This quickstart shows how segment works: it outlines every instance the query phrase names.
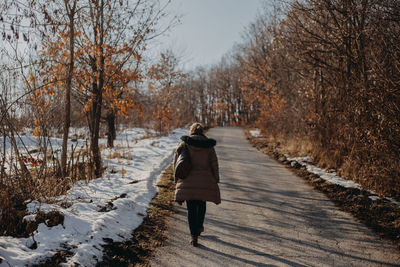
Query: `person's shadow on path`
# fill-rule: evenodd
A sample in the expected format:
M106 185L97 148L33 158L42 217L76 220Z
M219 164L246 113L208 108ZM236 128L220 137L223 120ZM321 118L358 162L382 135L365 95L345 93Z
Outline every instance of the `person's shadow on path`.
M201 238L217 243L221 243L225 245L225 246L229 246L234 248L239 249L248 253L251 255L255 255L267 257L276 261L284 263L290 266L303 267L307 267L307 266L300 264L281 258L271 255L267 253L261 252L251 249L234 244L226 242L222 240L218 237L214 235L205 235ZM226 257L227 259L231 259L245 263L253 266L257 266L276 267L277 265L270 264L266 264L255 262L245 258L236 256L212 249L205 246L200 243L198 248L202 249L206 251L220 255Z

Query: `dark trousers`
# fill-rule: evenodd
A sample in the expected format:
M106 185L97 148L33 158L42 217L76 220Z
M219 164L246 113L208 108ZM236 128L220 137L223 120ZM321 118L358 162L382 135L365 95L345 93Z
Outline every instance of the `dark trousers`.
M188 213L188 220L189 224L190 232L192 236L199 236L200 232L199 231L201 227L203 227L204 220L206 211L206 203L205 201L195 200L188 200L186 201Z

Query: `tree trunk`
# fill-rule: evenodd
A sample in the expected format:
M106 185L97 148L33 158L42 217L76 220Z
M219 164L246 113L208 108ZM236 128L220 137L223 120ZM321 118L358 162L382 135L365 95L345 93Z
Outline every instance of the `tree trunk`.
M101 1L99 8L99 14L98 29L94 28L95 33L99 33L99 38L97 42L97 34L95 34L95 39L99 48L99 68L98 68L95 60L93 65L94 69L94 73L98 73L98 82L94 84L94 98L92 109L93 128L93 132L91 135L91 149L95 167L94 173L96 177L100 177L102 173L101 154L98 142L99 140L100 123L101 119L102 101L102 96L104 84L104 64L105 66L104 49L103 45L104 43L104 16L103 12L104 8L104 1Z
M1 182L3 182L5 177L5 171L6 155L6 140L7 136L4 127L3 128L3 134L2 132L3 138L3 150L2 152L3 156L1 164L1 171L0 169L1 177Z
M97 91L93 104L91 112L92 112L92 116L91 117L93 121L90 123L92 123L93 131L91 134L91 150L95 167L95 171L94 169L95 175L96 177L100 177L101 173L102 166L101 161L101 154L98 141L99 141L100 120L101 116L102 97L102 93L100 89L97 87L101 87L96 85Z
M115 140L116 136L115 117L115 112L113 111L109 111L111 112L107 112L107 116L106 118L108 127L107 140L107 147L112 148L113 146L113 141Z
M68 75L66 81L65 103L64 112L63 138L61 161L61 170L62 176L66 176L67 170L66 166L67 164L67 144L69 135L69 131L71 119L70 117L71 111L71 96L72 80L74 69L74 43L75 39L74 24L74 20L76 5L76 0L74 3L72 8L70 10L68 7L67 1L65 1L66 9L70 11L68 15L69 19L69 51L70 53L69 58L69 62Z

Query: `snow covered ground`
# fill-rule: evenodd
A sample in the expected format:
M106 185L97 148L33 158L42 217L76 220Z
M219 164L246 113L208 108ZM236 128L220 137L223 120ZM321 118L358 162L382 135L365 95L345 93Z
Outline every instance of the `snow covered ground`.
M289 162L290 161L293 166L296 162L306 167L309 172L316 174L321 178L334 184L342 186L346 188L351 188L362 189L361 185L336 175L336 171L331 169L329 170L320 168L312 164L312 158L308 156L306 157L290 157L286 154L285 156ZM374 201L380 199L375 192L367 190L372 195L368 197ZM259 137L260 133L258 129L249 131L255 137ZM385 199L397 205L400 205L400 203L391 198L385 197Z
M142 139L147 133L142 129L128 129L118 135L114 149L106 149L102 151L103 163L107 168L102 178L95 179L87 183L83 181L77 183L68 191L67 195L59 197L56 204L47 204L34 201L28 204L27 207L31 214L24 219L33 220L38 210L46 211L57 210L63 213L65 217L63 225L48 227L44 223L40 224L33 237L25 238L0 237L0 266L22 266L34 264L47 257L51 257L54 253L65 248L71 249L74 254L64 266L73 266L77 264L84 266L93 266L102 258L103 252L102 247L105 243L104 239L111 239L115 241L122 241L130 238L132 231L140 225L150 202L157 192L156 185L158 178L162 172L172 161L172 154L179 142L180 136L188 134L187 130L177 129L168 136ZM68 208L61 207L59 203L72 203ZM29 249L36 241L37 249Z
M292 165L296 162L306 167L309 172L316 174L323 179L332 183L342 186L346 188L353 188L362 189L360 185L352 181L348 180L347 180L336 175L336 172L333 170L328 170L319 168L314 165L311 164L312 160L311 157L295 157L291 158L287 155L285 155L287 159L287 160L292 162Z
M250 134L254 136L255 137L259 137L260 135L260 130L258 129L253 129L255 130L250 130Z
M41 153L38 149L38 147L44 147L39 144L44 141L39 138L35 138L32 133L32 129L26 128L24 132L19 134L16 138L16 143L20 153L25 156L41 159L44 155L38 155ZM75 151L77 149L83 149L87 142L83 139L77 139L78 135L80 137L86 138L87 131L82 128L71 128L70 135L71 138L68 142L68 146L67 146L69 153L73 147ZM62 138L51 137L47 141L46 139L48 152L53 151L56 157L60 157L61 150L62 144ZM8 171L11 164L15 164L15 155L11 148L11 143L8 137L6 139L6 156L5 166ZM3 137L0 137L0 150L3 151ZM106 139L99 139L99 144L106 145ZM70 140L74 138L74 141Z

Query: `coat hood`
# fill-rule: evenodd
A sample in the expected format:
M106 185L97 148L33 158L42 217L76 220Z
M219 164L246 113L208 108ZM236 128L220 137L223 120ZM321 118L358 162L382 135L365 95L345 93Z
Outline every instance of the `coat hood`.
M201 148L211 148L215 146L216 144L216 140L209 138L208 138L204 135L193 135L189 136L182 136L181 139L183 141L187 144L193 146Z

